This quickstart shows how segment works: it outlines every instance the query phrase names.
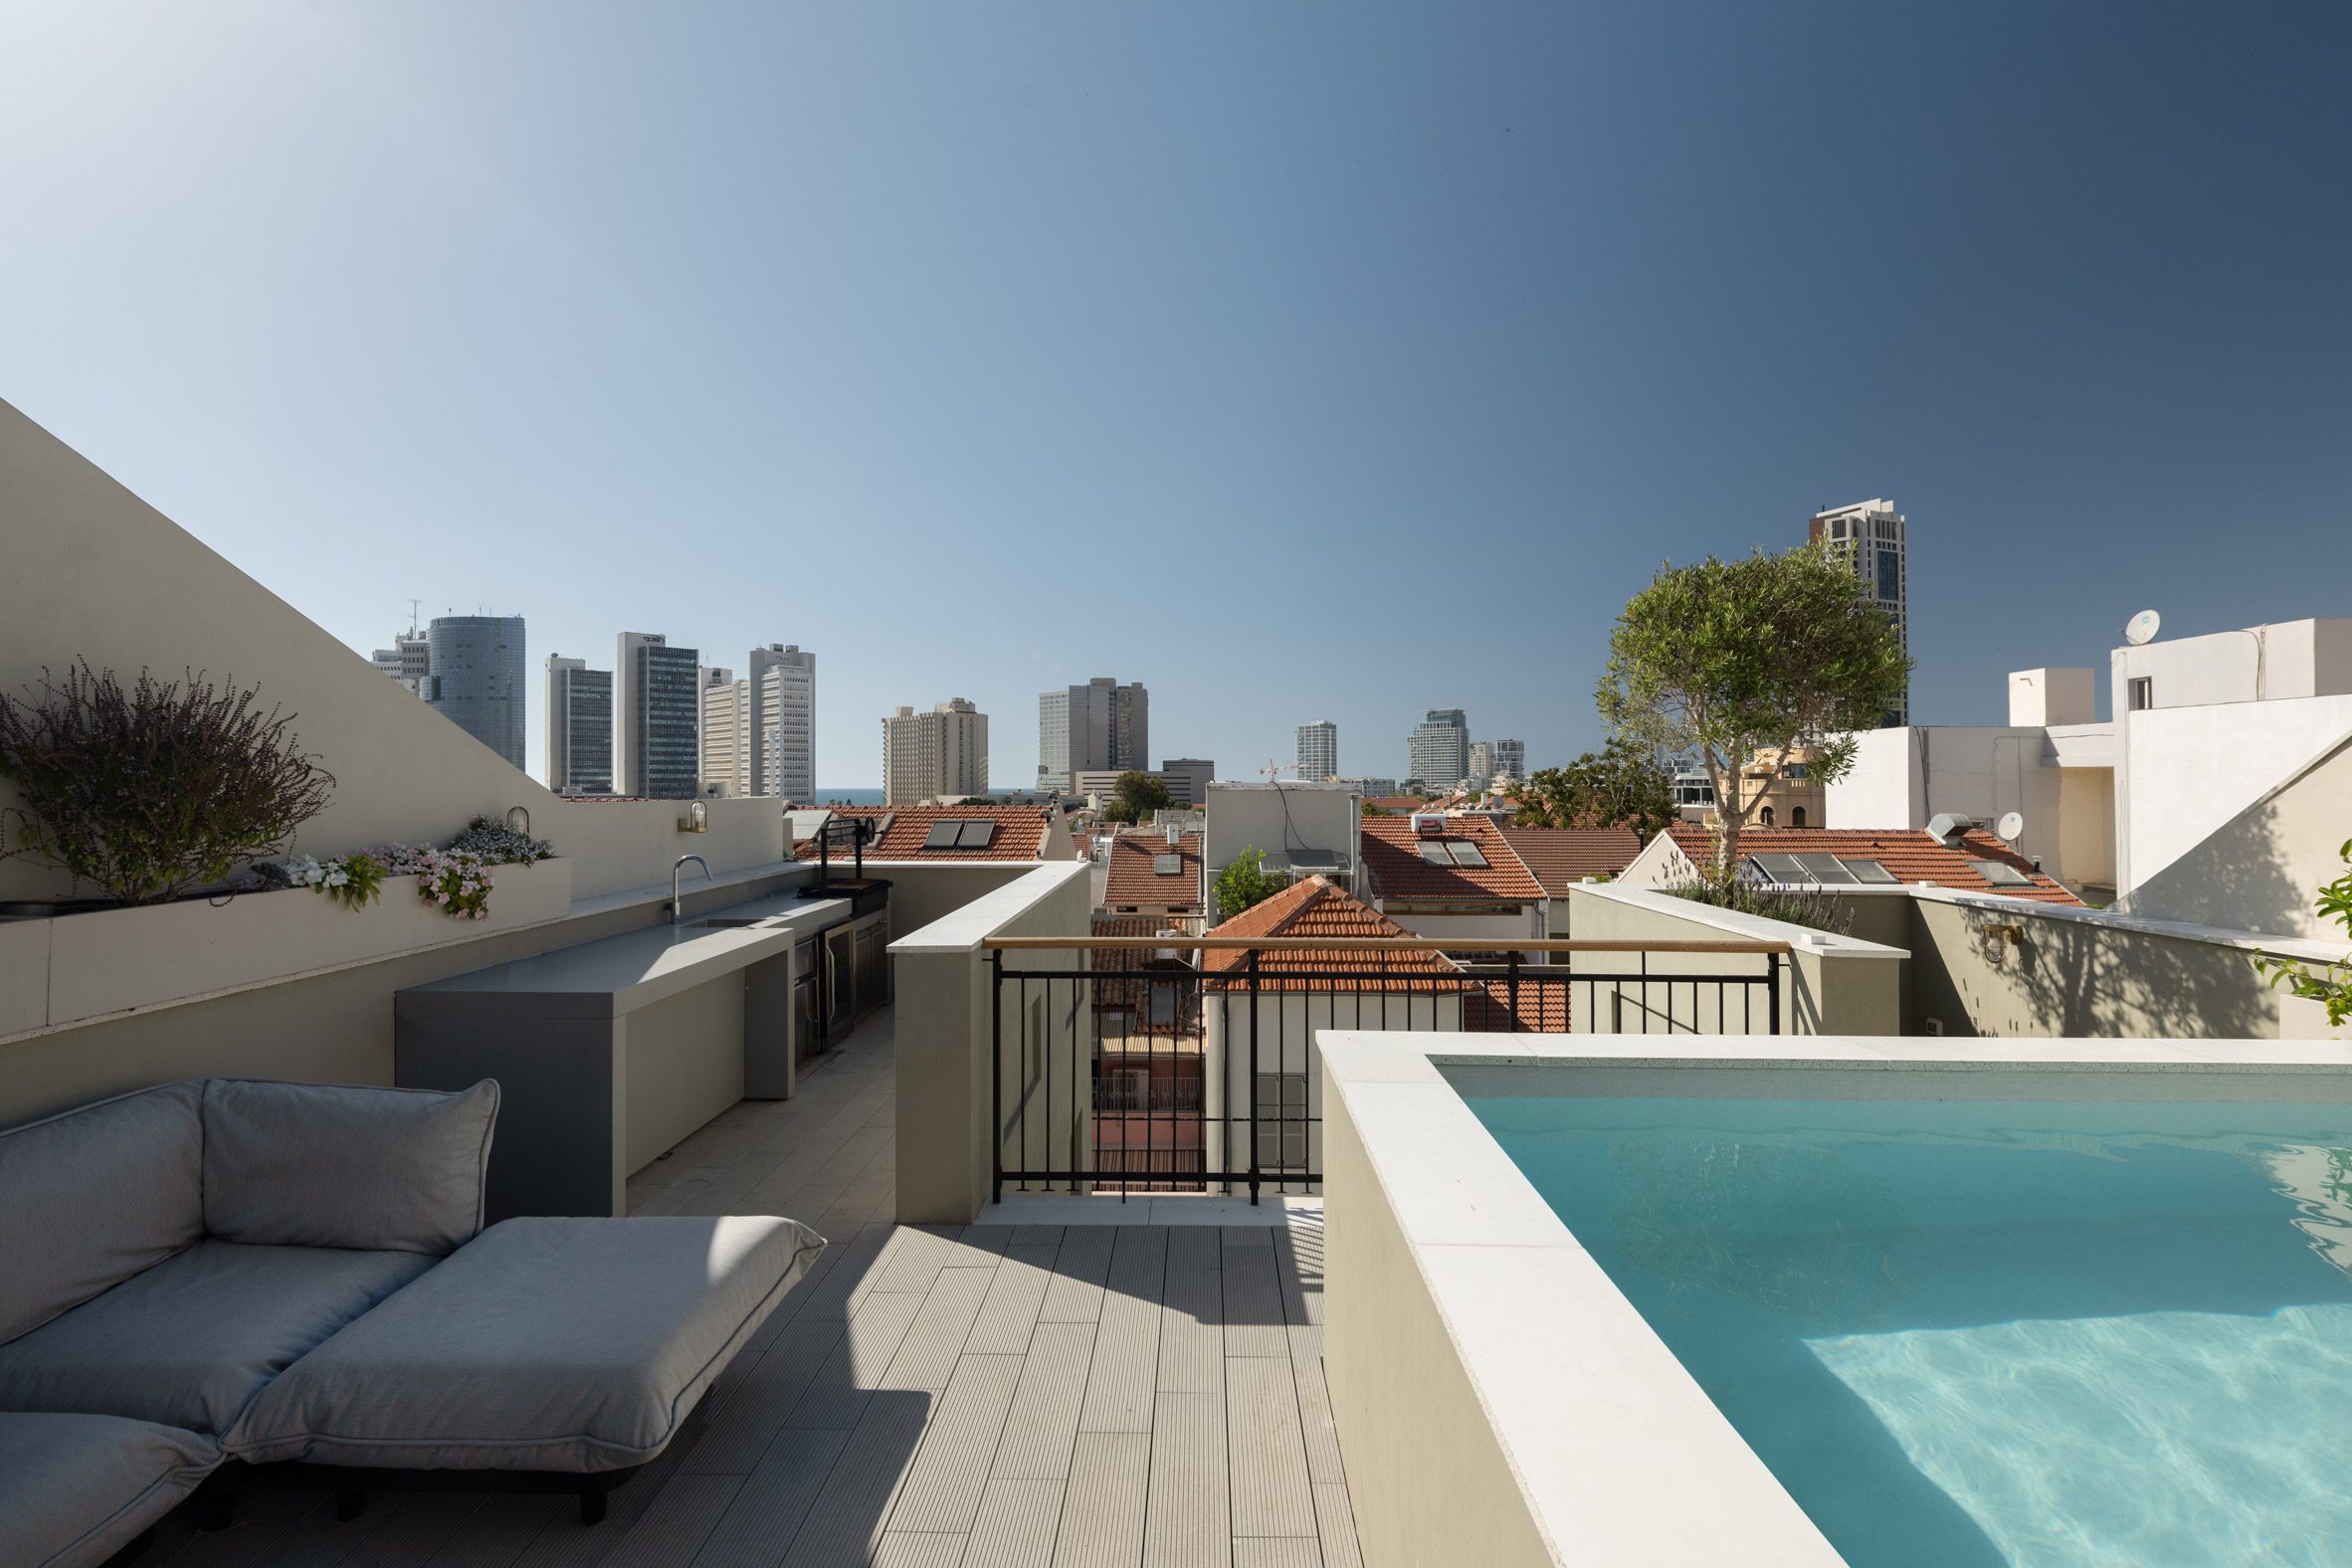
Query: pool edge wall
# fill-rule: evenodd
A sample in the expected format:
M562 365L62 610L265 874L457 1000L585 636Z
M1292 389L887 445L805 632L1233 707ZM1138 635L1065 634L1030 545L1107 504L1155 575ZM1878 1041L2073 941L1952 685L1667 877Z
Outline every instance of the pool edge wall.
M1382 1184L1326 1062L1324 1069L1324 1368L1364 1568L1553 1568L1562 1561L1548 1545Z

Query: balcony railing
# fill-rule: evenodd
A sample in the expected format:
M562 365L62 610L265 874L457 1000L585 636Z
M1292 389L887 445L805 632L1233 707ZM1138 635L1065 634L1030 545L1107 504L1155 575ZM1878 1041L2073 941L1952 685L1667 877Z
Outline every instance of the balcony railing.
M1786 942L1526 940L1499 952L1493 939L1123 937L990 937L995 1192L1309 1192L1321 1182L1321 1071L1313 1040L1321 1029L1552 1033L1781 1033Z

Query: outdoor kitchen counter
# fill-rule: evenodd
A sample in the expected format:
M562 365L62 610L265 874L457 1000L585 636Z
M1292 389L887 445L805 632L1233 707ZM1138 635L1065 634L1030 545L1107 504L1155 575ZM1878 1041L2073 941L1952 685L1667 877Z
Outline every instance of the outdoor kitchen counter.
M789 889L671 924L650 927L405 989L395 994L394 1078L401 1086L452 1089L492 1078L502 1090L488 1180L487 1216L624 1214L627 1178L745 1097L788 1097L795 1089L795 947L855 914L850 898L802 898Z
M683 924L655 926L454 976L403 991L399 997L465 995L481 1017L508 1011L529 1016L618 1017L789 951L796 941L849 917L853 905L843 898L803 898L789 890L697 915ZM757 920L757 925L711 928L719 920Z

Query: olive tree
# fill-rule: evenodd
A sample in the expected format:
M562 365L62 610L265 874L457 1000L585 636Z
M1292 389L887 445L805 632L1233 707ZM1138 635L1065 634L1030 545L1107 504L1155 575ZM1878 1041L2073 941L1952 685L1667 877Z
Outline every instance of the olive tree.
M1630 601L1613 629L1609 662L1596 696L1602 716L1621 740L1653 752L1697 756L1714 784L1721 823L1715 873L1724 878L1737 863L1739 834L1763 806L1762 788L1747 796L1741 766L1759 753L1783 754L1800 743L1813 749L1813 777L1831 783L1852 767L1857 731L1876 726L1899 701L1910 668L1886 611L1863 598L1844 546L1817 542L1779 553L1662 568L1653 582Z

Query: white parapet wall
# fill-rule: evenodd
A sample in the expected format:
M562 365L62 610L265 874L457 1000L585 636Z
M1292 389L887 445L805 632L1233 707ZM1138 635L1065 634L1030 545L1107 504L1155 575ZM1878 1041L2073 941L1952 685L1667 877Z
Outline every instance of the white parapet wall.
M1779 1031L1784 1034L1896 1034L1902 1028L1904 969L1910 954L1903 948L1731 911L1649 888L1595 883L1570 888L1571 922L1578 940L1788 942L1792 951L1779 963ZM1758 955L1660 952L1638 955L1574 954L1577 967L1595 972L1640 972L1643 978L1574 989L1573 1031L1578 1034L1643 1033L1750 1034L1770 1032L1768 1004L1757 985L1696 982L1690 976L1764 975L1768 959Z

